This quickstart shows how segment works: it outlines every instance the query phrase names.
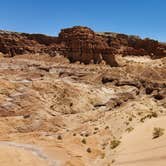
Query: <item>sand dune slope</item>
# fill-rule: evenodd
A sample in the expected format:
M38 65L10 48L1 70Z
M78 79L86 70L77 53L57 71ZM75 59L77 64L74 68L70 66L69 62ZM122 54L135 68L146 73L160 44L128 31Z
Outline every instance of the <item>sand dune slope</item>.
M166 117L160 117L162 118L153 119L145 121L143 124L137 126L131 133L127 134L124 135L121 141L122 141L120 145L117 149L115 156L115 161L114 165L121 166L165 166L166 164L166 134L164 134L161 136L155 139L153 139L153 132L155 127L159 127L160 128L165 129L164 131L166 132Z

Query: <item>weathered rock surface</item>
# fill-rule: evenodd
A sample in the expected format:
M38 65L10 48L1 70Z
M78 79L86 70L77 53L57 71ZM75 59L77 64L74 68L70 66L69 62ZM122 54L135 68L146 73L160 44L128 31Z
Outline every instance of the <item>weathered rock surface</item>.
M116 165L116 152L110 148L114 139L118 140L138 125L153 118L157 118L166 115L166 89L165 85L166 79L166 74L165 59L163 59L144 61L139 62L139 58L135 61L130 60L130 57L121 57L125 60L125 65L113 68L107 65L99 64L91 64L87 65L76 63L72 64L67 61L58 60L60 56L50 57L49 55L37 54L27 54L20 56L15 56L11 58L5 58L1 57L0 62L0 148L3 153L0 153L0 164L6 163L6 166L12 165L8 160L8 154L13 159L13 165L16 166L20 164L27 165L62 165L66 166L70 165L79 166L106 166L112 164L112 160ZM165 139L159 142L165 144ZM149 135L153 134L148 131ZM165 165L165 158L163 162Z
M75 27L64 29L61 31L58 37L53 37L40 34L32 34L20 33L4 31L0 31L0 52L6 54L10 57L27 53L32 53L47 54L51 56L62 55L68 58L72 62L76 62L78 61L82 63L88 64L92 63L96 64L100 63L104 61L107 64L111 66L118 66L116 59L115 60L116 55L120 54L124 56L128 55L143 56L147 55L153 58L160 58L166 56L166 45L154 40L148 39L141 39L135 36L130 36L122 34L108 33L96 33L89 28L79 26L75 26Z
M166 45L155 40L153 40L148 38L142 39L138 36L134 36L122 34L112 33L106 32L108 33L97 33L107 39L109 46L115 48L116 55L117 54L121 54L124 56L128 55L141 56L149 55L151 57L155 59L158 58L165 57L166 55Z
M93 63L101 63L103 59L107 64L108 64L112 66L117 66L117 64L114 58L114 54L113 54L111 49L108 45L106 41L101 37L96 35L91 29L84 27L75 27L67 29L66 29L61 32L58 38L56 37L50 37L45 35L37 34L14 33L1 31L0 36L0 51L5 54L7 54L11 57L19 54L32 53L45 53L51 55L51 56L55 56L59 54L66 56L72 62L80 61L86 64Z
M112 50L107 43L102 37L97 35L89 28L85 27L81 27L77 26L77 27L70 28L62 30L60 34L59 35L59 40L65 44L67 46L67 50L66 55L70 60L72 62L80 61L86 64L93 63L101 63L103 59L107 64L108 64L112 66L117 66L117 64L114 58L114 55Z

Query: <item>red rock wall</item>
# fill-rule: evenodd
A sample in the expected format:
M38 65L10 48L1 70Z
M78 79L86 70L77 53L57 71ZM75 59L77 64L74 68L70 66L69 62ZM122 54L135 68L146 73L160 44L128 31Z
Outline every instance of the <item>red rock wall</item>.
M86 27L82 27L76 26L76 27L65 29L63 29L59 35L59 41L65 44L68 50L68 51L66 55L72 63L78 61L88 64L92 62L96 64L96 63L100 63L103 60L105 60L107 64L111 65L112 66L117 66L117 64L114 58L114 56L111 49L108 44L104 38L95 34L91 29Z
M158 41L146 38L147 39L142 39L137 36L130 36L123 34L117 34L113 35L112 33L105 33L101 35L107 39L107 43L108 43L110 47L115 48L115 54L121 54L125 56L128 55L141 56L148 55L152 57L153 58L158 58L165 57L166 55L166 45L159 43Z
M12 32L0 31L0 52L7 54L10 56L14 56L18 54L33 53L46 53L52 56L59 54L66 56L71 62L79 61L86 64L93 63L97 64L104 61L111 66L118 66L118 65L115 59L116 54L122 54L123 56L127 55L131 55L140 56L149 55L153 58L160 58L166 56L166 45L162 44L157 41L149 39L141 39L135 36L129 36L124 34L106 33L97 34L89 28L79 26L75 26L75 27L64 29L61 31L58 37L52 37L40 34L36 34L16 33Z

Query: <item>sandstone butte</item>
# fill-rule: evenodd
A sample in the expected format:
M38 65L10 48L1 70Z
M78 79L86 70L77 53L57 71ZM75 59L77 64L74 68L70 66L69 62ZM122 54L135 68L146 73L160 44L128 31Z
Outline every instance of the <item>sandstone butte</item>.
M166 138L166 44L147 38L142 40L141 37L109 32L95 32L87 27L76 26L71 28L62 29L57 37L49 36L41 34L32 34L4 31L0 31L0 144L0 166L98 166L165 166Z

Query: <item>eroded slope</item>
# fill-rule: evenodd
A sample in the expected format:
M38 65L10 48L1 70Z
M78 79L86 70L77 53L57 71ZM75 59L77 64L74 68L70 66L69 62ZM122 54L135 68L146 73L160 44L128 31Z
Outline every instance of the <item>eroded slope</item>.
M166 92L165 86L166 79L165 72L165 59L143 61L138 58L134 61L130 58L119 58L123 64L122 67L111 68L105 65L94 65L70 64L65 60L59 64L59 58L54 58L54 63L47 55L25 55L23 56L17 56L13 58L1 58L0 61L0 126L0 140L14 143L31 145L41 149L46 156L48 156L50 161L56 161L56 165L84 165L89 166L96 165L109 165L116 164L116 153L112 147L112 141L116 140L120 140L124 133L132 132L136 125L142 124L152 118L156 119L162 116L164 117L166 112L165 98ZM21 156L20 151L11 155ZM49 164L47 160L42 162ZM26 154L32 152L27 152L25 147ZM17 151L20 149L14 149Z

